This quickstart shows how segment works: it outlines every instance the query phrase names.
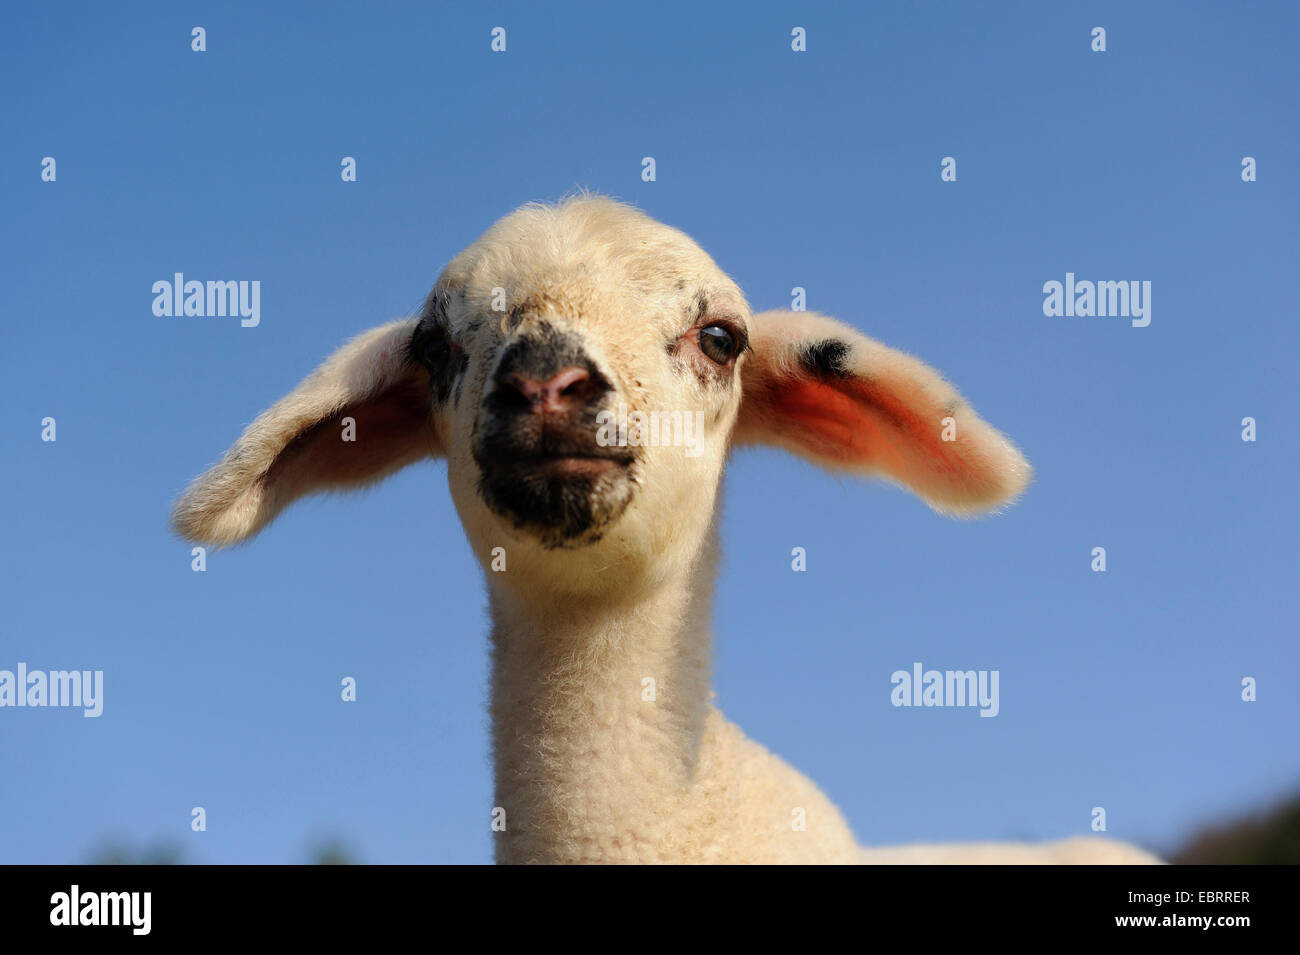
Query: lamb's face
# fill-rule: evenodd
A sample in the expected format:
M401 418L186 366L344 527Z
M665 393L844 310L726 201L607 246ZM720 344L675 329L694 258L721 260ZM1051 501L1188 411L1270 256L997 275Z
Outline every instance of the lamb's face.
M556 207L526 207L502 220L448 266L427 302L412 340L412 355L431 373L434 423L447 452L452 493L471 540L484 559L497 546L524 551L531 561L572 564L582 550L578 565L605 566L624 559L644 563L680 539L697 540L707 527L741 393L739 370L747 347L749 310L737 287L690 238L625 206L601 199L577 199Z
M607 602L690 572L704 551L725 456L731 444L779 446L831 470L883 477L911 489L941 512L970 515L1008 503L1027 486L1031 468L1011 442L986 423L937 372L841 323L809 312L750 312L738 289L690 238L610 199L580 198L552 206L528 206L506 217L451 263L439 279L419 319L390 322L353 338L252 424L219 462L192 483L172 512L175 528L191 540L220 546L247 540L296 499L315 492L365 486L419 460L446 456L453 497L476 554L493 572L488 579L538 605L555 595L571 613L580 595Z

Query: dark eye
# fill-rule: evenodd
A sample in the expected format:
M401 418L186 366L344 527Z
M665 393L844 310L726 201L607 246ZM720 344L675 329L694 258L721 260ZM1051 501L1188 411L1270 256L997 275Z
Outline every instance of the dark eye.
M421 322L408 346L410 359L421 365L429 372L431 386L438 401L445 401L450 394L456 377L465 371L467 364L467 355L452 343L445 328L439 323L425 320Z
M420 329L412 343L412 356L430 372L435 372L446 366L450 352L450 345L445 334L440 328Z
M719 325L712 325L701 329L699 337L699 346L702 352L719 365L724 365L736 357L739 350L739 344L735 335L728 329Z

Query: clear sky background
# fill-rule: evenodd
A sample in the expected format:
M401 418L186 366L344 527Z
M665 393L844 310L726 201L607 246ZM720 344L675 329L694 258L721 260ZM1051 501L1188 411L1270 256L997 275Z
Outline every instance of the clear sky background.
M1019 4L301 4L6 4L0 31L2 262L0 360L0 668L104 669L106 711L0 709L0 862L83 862L102 840L177 846L189 862L298 862L314 840L334 835L365 862L487 861L491 855L485 595L447 493L443 464L422 464L361 495L303 501L247 547L210 555L203 574L165 524L171 501L253 418L354 333L416 309L446 261L513 206L583 187L615 195L692 234L760 307L788 307L795 285L821 310L939 367L1037 466L1037 480L1019 506L994 519L954 523L894 488L834 478L774 451L744 452L728 469L716 635L717 702L731 719L820 783L866 843L1064 836L1088 832L1092 806L1106 807L1110 834L1163 850L1203 823L1265 805L1300 784L1296 559L1298 170L1298 8L1291 3ZM889 674L912 665L1001 670L1001 713L891 707ZM1044 317L1042 285L1070 270L1081 278L1152 281L1152 322ZM260 280L262 322L153 316L151 285L180 271L191 278ZM340 181L341 157L357 157L358 182ZM339 701L343 676L359 680L356 704ZM507 28L507 53L489 51L492 27ZM807 53L790 51L791 27L807 28ZM1241 157L1257 158L1258 182L1241 182ZM1108 52L1090 51L1092 27L1108 29ZM958 182L939 181L943 156L956 157ZM191 807L207 809L208 831L190 832ZM1107 548L1108 572L1090 571L1092 547ZM194 25L207 28L207 53L189 50ZM793 546L807 548L807 573L790 571ZM1240 701L1244 676L1258 679L1258 702ZM57 418L57 443L40 441L43 417ZM1240 440L1244 416L1258 419L1258 442ZM641 157L656 157L657 182L641 181ZM57 182L40 181L43 156L56 157Z

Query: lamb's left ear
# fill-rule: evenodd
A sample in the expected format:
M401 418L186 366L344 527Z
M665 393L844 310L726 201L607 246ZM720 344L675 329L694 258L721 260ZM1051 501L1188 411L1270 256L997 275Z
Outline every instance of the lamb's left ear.
M343 346L303 382L254 421L218 464L194 481L176 505L172 515L172 526L185 538L216 546L233 545L255 534L289 503L307 493L352 488L376 481L417 460L442 453L431 421L430 374L411 357L410 346L416 322L408 319L372 329Z
M1028 485L1033 469L1010 441L980 418L937 372L913 357L879 344L844 324L814 313L775 311L753 316L749 332L753 353L746 356L742 370L743 399L734 439L737 444L776 444L827 468L883 477L911 489L936 510L957 515L973 514L1011 501Z

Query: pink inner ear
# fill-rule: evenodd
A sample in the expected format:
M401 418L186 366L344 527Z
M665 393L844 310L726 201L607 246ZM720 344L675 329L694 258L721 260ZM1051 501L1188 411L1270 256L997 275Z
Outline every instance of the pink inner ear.
M435 443L429 418L428 387L423 377L413 374L383 393L345 408L319 422L291 442L278 456L261 480L264 485L281 485L280 493L296 496L318 488L327 488L371 481L404 465L433 454ZM351 416L355 420L356 440L348 443L341 440L341 418Z
M773 390L770 399L786 437L846 467L869 467L899 479L914 480L923 472L955 472L958 444L941 442L939 418L931 423L890 392L870 382L857 379L830 382L811 378L785 378Z

